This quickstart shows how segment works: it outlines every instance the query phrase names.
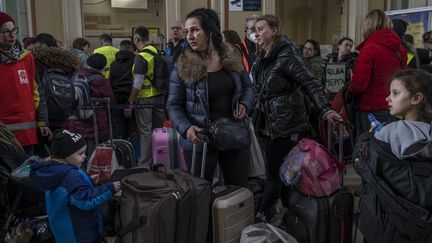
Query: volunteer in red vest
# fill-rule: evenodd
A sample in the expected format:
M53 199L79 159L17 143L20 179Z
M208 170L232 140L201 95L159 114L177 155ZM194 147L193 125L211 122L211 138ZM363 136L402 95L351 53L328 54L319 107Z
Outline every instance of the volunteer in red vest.
M112 38L109 34L105 33L99 37L100 42L101 40L102 46L100 47L95 49L93 53L99 53L105 56L105 57L107 61L106 65L102 72L105 77L109 79L109 73L112 62L114 62L116 53L120 50L119 49L114 47L113 46L112 42Z
M0 12L0 72L2 77L0 80L0 111L0 120L11 130L25 150L28 155L33 154L33 145L38 143L37 132L38 127L41 135L46 136L51 140L52 134L50 130L47 126L47 114L46 105L42 102L38 90L38 86L35 79L35 66L34 59L31 53L23 49L17 38L19 30L11 16L3 12Z

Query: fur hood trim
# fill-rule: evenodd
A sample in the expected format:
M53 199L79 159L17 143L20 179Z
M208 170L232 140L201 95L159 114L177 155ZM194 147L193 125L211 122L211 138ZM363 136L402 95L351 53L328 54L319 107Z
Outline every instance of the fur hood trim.
M50 63L59 64L66 67L70 68L76 71L80 69L80 61L77 55L69 51L62 48L56 47L49 47L44 44L36 43L29 46L28 48L33 54L35 58L42 61L46 63Z
M206 77L207 73L207 69L202 59L197 52L193 51L192 49L188 48L179 56L177 64L179 76L185 83L193 84ZM232 45L225 42L224 41L217 50L221 59L222 64L225 69L230 72L239 72L244 69L243 65L243 61L239 51Z

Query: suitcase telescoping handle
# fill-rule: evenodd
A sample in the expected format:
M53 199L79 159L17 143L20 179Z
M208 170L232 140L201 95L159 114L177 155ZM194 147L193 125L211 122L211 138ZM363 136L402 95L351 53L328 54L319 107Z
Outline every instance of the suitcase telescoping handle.
M337 127L338 131L338 157L339 161L343 162L343 144L344 138L343 140L344 134L344 122L342 121L334 123L328 122L327 123L327 147L330 152L335 152L332 145L333 131L333 126L339 126Z
M113 144L113 133L112 129L111 112L111 105L110 98L92 98L91 100L91 104L93 112L93 122L95 138L95 145L99 144L99 138L97 122L96 113L96 109L100 107L99 106L101 103L106 105L108 120L109 130L109 134L110 144Z
M332 145L333 131L333 126L339 126L337 127L338 133L338 159L341 163L345 163L343 161L343 154L344 131L345 133L344 125L344 121L337 122L333 123L327 121L327 146L328 150L332 153L335 153L335 149ZM344 183L344 171L339 171L340 180L342 186Z
M202 158L201 165L200 178L203 178L204 180L204 173L206 165L207 148L208 145L207 142L204 142L203 145ZM193 146L192 158L191 169L191 174L193 174L194 176L196 164L197 145L197 144L194 143Z

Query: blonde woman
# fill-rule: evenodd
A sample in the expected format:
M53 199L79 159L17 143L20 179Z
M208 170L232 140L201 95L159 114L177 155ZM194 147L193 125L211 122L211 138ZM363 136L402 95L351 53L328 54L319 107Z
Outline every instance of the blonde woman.
M267 175L263 197L256 216L260 220L269 220L270 210L280 195L284 206L288 207L288 187L283 187L279 177L279 170L284 158L291 149L301 139L308 136L310 131L309 116L305 108L304 95L309 97L322 119L326 119L330 121L341 120L340 116L334 111L330 109L320 80L312 74L304 60L302 53L295 43L282 34L282 29L279 18L273 15L259 17L255 26L258 45L258 51L257 60L252 71L254 77L256 91L258 95L259 109L263 118L263 122L256 121L258 129L266 143Z
M406 51L401 42L399 37L392 29L392 23L389 17L381 10L375 9L368 13L364 20L362 30L364 41L356 48L360 51L349 88L349 92L359 97L359 113L357 117L356 126L358 134L362 133L370 129L370 125L368 119L368 113L373 113L377 119L383 122L390 122L395 119L390 115L386 98L389 92L390 78L397 70L406 68Z

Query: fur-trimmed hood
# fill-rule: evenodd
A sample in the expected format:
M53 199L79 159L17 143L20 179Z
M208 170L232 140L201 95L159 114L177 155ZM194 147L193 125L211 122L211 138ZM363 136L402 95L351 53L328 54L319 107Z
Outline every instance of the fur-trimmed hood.
M188 48L178 57L177 64L179 76L184 82L192 84L197 82L202 79L207 75L207 69L203 61L198 52L194 51L190 48ZM217 50L220 56L222 64L225 69L230 72L239 72L244 69L243 65L243 61L241 55L237 49L232 45L228 43L223 42Z
M29 46L28 48L33 54L35 58L45 63L51 63L57 65L63 66L76 71L80 69L80 61L78 56L70 51L57 47L49 47L44 44L36 43Z

